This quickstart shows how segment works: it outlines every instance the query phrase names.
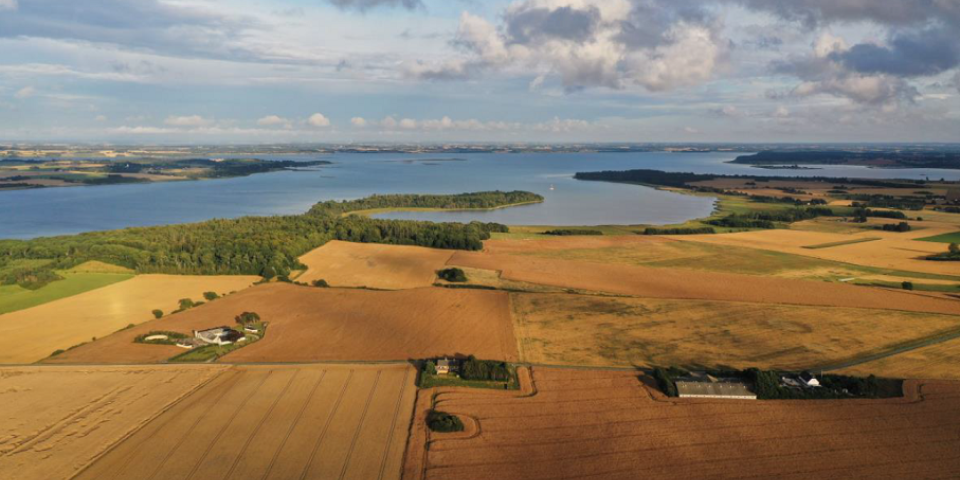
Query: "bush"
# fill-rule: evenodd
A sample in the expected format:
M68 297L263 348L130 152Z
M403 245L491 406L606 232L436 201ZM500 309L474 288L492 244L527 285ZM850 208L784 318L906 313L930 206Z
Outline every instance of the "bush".
M253 312L244 312L235 317L235 322L239 324L244 325L251 323L259 322L261 319L257 313Z
M683 235L706 234L715 234L716 232L714 228L710 227L686 228L654 228L646 228L643 232L644 235Z
M164 313L162 310L156 309L152 311L152 313L156 319L159 319L163 317Z
M678 393L676 385L671 377L665 369L659 367L654 370L654 378L657 382L658 386L663 393L669 397L677 397Z
M179 300L179 307L181 311L186 310L192 308L196 305L193 300L192 300L188 298L184 298Z
M447 268L437 272L438 277L446 281L451 282L456 282L461 283L467 281L467 278L463 270L459 268Z
M908 232L912 229L910 225L906 222L901 222L897 224L884 224L882 227L882 231L904 232Z
M549 230L542 233L545 235L562 236L598 236L603 235L603 232L599 230L587 229L557 229L553 230Z
M512 375L507 362L479 360L472 355L461 365L460 377L465 380L494 381L507 382L511 380Z
M205 292L203 293L203 297L208 301L212 301L218 299L219 295L216 293L211 291L209 292Z
M436 364L432 361L428 361L424 364L423 371L426 374L433 375L437 375Z
M329 285L327 281L323 279L317 279L319 280L315 280L312 282L312 286L320 288L329 288Z
M914 290L914 286L912 282L908 281L903 281L901 285L903 290L907 290L911 291Z
M448 413L432 410L427 414L427 424L430 430L437 432L459 432L464 430L464 426L462 422L457 416Z

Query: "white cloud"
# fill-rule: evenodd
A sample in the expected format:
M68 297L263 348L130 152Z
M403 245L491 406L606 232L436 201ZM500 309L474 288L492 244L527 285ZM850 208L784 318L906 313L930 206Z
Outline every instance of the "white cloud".
M399 128L409 130L416 129L418 125L416 120L408 118L404 118L400 120L399 124Z
M210 125L212 121L197 115L192 115L188 116L170 116L165 119L164 123L169 126L180 127L198 127Z
M307 121L308 125L318 128L329 127L331 124L330 120L327 117L320 113L315 113L309 117Z
M36 89L31 86L26 86L17 91L14 95L15 98L20 99L24 99L32 96L36 94Z
M275 115L269 115L261 118L256 121L257 125L270 127L283 126L286 128L291 128L291 123L288 119Z
M353 126L357 128L363 128L367 126L367 122L364 118L360 117L353 117L350 121Z
M391 116L386 116L380 123L381 127L385 128L386 129L391 129L396 128L397 124L397 121Z
M18 0L0 0L0 11L9 10L18 10Z

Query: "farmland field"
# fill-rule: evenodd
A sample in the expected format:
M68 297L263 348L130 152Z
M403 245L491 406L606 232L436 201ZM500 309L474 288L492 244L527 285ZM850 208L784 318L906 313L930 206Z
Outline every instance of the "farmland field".
M960 243L960 232L954 232L933 236L916 239L921 241L941 243Z
M872 374L895 378L920 378L960 380L960 338L898 354L885 358L842 369L839 373L854 375L867 375Z
M456 252L448 265L501 271L501 276L510 280L557 286L574 289L658 298L695 299L748 302L768 304L783 304L900 310L933 313L960 314L960 303L952 300L917 295L891 290L885 290L833 283L711 272L691 272L687 270L550 259L527 256L466 252Z
M129 280L27 309L0 316L0 331L5 332L0 338L0 363L31 363L45 358L58 349L63 349L110 334L131 324L138 324L154 318L150 311L157 308L169 313L177 308L178 300L184 298L201 299L204 291L223 293L249 287L257 277L241 276L196 276L140 275Z
M166 367L0 367L0 401L3 405L0 415L0 480L56 480L69 478L99 455L175 403L218 375L228 367L214 366L180 366Z
M526 362L547 364L614 366L694 365L799 369L835 362L943 331L960 329L960 316L829 307L817 307L694 300L675 300L603 297L579 295L512 293L512 303L521 357ZM937 378L960 378L960 363L934 362L939 365ZM917 367L907 379L922 375L923 371ZM886 370L863 371L882 375Z
M906 398L879 400L799 401L698 400L668 399L644 385L633 372L533 368L534 394L508 397L499 392L436 389L436 409L464 417L471 434L427 434L419 422L414 437L427 440L410 444L404 480L455 480L587 478L621 479L758 478L798 479L821 478L951 478L960 468L960 417L960 384L934 381L905 383Z
M113 449L76 477L80 480L145 479L356 479L399 479L408 428L416 394L414 369L406 365L378 366L345 365L331 366L254 366L234 367L163 414Z
M344 287L366 287L384 289L398 289L424 287L432 284L436 276L435 272L442 268L453 253L452 251L410 246L353 243L338 241L331 241L301 257L300 261L310 268L296 280L309 283L315 280L325 279L331 286Z
M510 313L508 294L501 292L428 288L397 291L379 291L317 288L275 283L261 285L193 309L123 331L49 359L58 363L139 363L163 361L182 351L176 347L133 343L134 337L152 330L166 330L189 334L193 330L233 324L235 316L244 311L257 312L269 326L269 332L261 341L226 355L223 362L283 362L395 360L457 354L474 354L483 358L517 360L516 347Z
M63 273L63 280L56 281L36 290L28 290L16 285L10 285L0 286L0 315L26 309L64 298L76 295L127 280L133 277L133 274L111 273Z

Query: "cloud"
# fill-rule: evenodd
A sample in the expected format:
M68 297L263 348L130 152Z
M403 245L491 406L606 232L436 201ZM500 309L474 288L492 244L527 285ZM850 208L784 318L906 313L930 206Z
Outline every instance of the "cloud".
M923 23L931 19L940 19L954 23L960 23L960 4L953 0L732 0L752 10L767 12L786 20L797 21L811 28L828 23L867 21L885 25L914 25Z
M845 50L841 49L832 53L831 58L851 70L864 73L883 73L901 76L928 76L952 69L960 64L960 35L955 28L938 27L916 31L900 32L893 35L886 46L867 43L859 44Z
M0 11L8 10L10 11L18 9L18 0L0 0Z
M331 4L343 10L354 10L362 12L379 7L400 7L411 10L425 7L421 0L326 0Z
M430 63L420 62L407 66L407 74L419 78L433 80L462 80L476 78L487 72L504 72L515 74L559 77L563 87L569 91L592 87L623 89L637 84L651 91L663 91L702 83L711 79L725 58L729 42L720 37L720 22L714 15L687 2L660 0L641 1L619 0L521 0L506 7L498 26L479 16L463 12L453 44L464 53L460 56ZM653 20L648 14L652 11L659 12Z
M212 121L197 115L192 115L188 116L169 116L165 119L164 124L169 126L178 127L198 127L210 125Z
M315 113L307 119L307 124L313 127L319 128L328 127L332 124L327 117L320 113Z
M275 115L269 115L261 118L256 121L257 125L262 126L270 127L283 126L287 128L291 128L291 123L288 119Z
M353 117L350 121L352 126L353 126L357 128L363 128L367 126L367 122L364 118L360 117Z
M30 97L36 94L36 89L31 86L27 86L18 90L14 95L15 98L20 99L25 99Z
M94 119L95 121L100 122L105 122L109 119L104 115L97 115Z

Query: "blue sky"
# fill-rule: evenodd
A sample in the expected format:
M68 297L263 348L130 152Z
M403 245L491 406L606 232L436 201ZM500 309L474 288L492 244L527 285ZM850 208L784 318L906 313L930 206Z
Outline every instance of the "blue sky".
M0 0L0 142L75 142L135 144L180 144L322 142L714 142L960 141L960 0L518 0L512 1L420 0Z

